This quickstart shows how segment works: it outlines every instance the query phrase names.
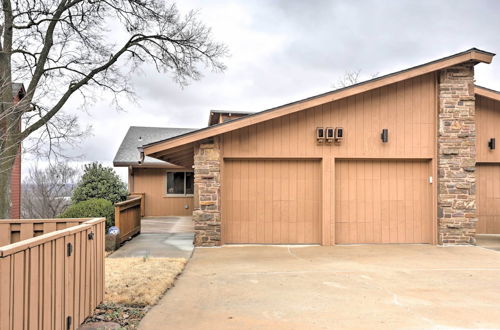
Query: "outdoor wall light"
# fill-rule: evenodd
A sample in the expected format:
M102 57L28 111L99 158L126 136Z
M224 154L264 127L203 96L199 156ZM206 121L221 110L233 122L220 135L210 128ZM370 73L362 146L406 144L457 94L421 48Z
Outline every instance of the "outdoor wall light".
M328 127L326 129L326 142L330 143L333 142L334 138L334 128Z
M488 146L490 150L494 150L496 147L496 140L495 138L491 138L488 143Z
M383 129L381 135L381 139L383 143L387 143L388 141L388 129Z
M344 131L342 127L337 127L336 129L335 127L334 138L336 142L338 142L342 141L344 137Z
M325 129L323 127L320 127L316 128L316 138L318 143L323 143L325 140Z

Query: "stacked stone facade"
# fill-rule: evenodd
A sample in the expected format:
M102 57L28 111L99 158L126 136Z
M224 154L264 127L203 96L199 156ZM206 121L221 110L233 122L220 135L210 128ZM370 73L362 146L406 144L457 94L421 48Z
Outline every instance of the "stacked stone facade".
M194 242L195 246L215 246L220 245L221 239L220 186L220 170L221 156L219 146L216 140L199 144L196 148L195 146L194 165L194 189L195 187L193 217L195 233L195 237Z
M472 63L468 63L444 69L440 72L439 89L438 178L439 185L438 198L439 244L475 244L476 206L476 180L475 173L476 151L475 107L474 88L474 67Z

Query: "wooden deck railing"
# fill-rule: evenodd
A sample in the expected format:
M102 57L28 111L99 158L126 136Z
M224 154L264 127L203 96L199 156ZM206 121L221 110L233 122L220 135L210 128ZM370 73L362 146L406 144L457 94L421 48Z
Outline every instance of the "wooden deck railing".
M104 298L104 237L105 227L104 218L91 219L18 220L0 220L0 232L5 236L9 235L11 241L23 237L30 237L5 246L0 246L0 329L76 329Z
M141 217L144 217L145 215L145 193L136 192L132 192L131 194L130 192L129 198L131 198L139 196L141 197Z
M137 234L141 232L141 211L143 203L142 202L144 198L142 196L134 195L129 199L115 204L115 226L120 229L120 233L118 239L119 242L122 242Z

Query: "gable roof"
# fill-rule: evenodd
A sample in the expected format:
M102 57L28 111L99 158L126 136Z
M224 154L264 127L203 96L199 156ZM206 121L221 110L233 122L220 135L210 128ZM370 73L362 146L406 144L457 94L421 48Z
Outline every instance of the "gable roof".
M193 131L196 129L184 128L149 127L131 126L128 130L114 158L113 163L114 166L139 166L140 155L138 148L145 144L164 139L166 139ZM156 166L173 167L176 166L161 160L149 157L146 157L141 166Z
M177 153L180 147L221 134L244 127L252 125L326 103L341 99L387 85L436 71L459 64L469 62L476 64L481 62L486 63L491 63L492 59L496 54L474 48L446 57L420 65L369 80L343 88L331 91L294 102L269 109L227 122L218 124L185 134L144 145L144 155L158 158L165 157L171 149Z
M476 85L474 87L475 94L481 95L481 96L500 101L500 91L498 91L484 87Z

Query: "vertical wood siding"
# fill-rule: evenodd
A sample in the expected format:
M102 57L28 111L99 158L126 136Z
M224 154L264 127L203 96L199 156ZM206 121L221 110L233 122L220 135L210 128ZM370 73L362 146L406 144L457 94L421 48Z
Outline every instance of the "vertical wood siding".
M193 197L166 197L166 169L142 168L135 168L134 171L133 181L134 193L145 193L145 216L188 216L192 214L193 210ZM190 207L187 209L183 208L186 204Z
M346 243L432 243L432 219L431 215L432 205L431 185L428 181L431 169L428 161L358 160L352 161L336 161L336 201L335 242L339 244Z
M270 244L321 243L320 207L321 189L321 175L320 162L312 160L227 160L224 164L224 179L223 202L224 207L223 222L223 242L228 243L266 243Z
M310 109L223 134L223 147L224 157L230 158L249 157L287 157L291 158L304 157L326 157L330 156L346 158L357 157L390 158L433 158L435 147L435 125L436 79L434 73L414 78ZM344 141L339 144L327 144L317 145L315 137L315 127L343 127L345 131ZM380 134L383 128L389 129L389 143L381 143Z
M46 234L10 245L0 247L0 329L67 329L67 316L71 317L72 321L69 329L76 329L104 298L104 219L97 219L88 221L80 225ZM70 242L74 247L70 257L67 253L67 247ZM93 239L89 239L90 232L94 234Z
M500 234L500 102L482 96L476 95L476 118L477 140L477 164L476 169L477 207L478 221L476 229L478 234ZM488 141L492 138L496 138L496 149L492 150L488 149Z
M493 100L482 96L476 95L476 115L477 145L477 162L495 162L500 163L500 101ZM490 150L488 147L488 142L491 138L496 138L496 143L497 145L495 150Z
M476 229L478 234L500 234L500 164L481 164L476 167L477 201L477 205L478 221Z

